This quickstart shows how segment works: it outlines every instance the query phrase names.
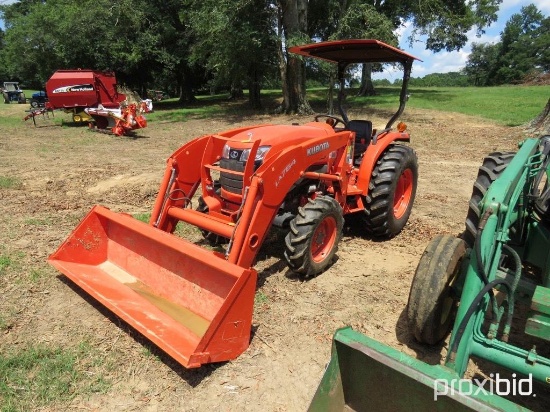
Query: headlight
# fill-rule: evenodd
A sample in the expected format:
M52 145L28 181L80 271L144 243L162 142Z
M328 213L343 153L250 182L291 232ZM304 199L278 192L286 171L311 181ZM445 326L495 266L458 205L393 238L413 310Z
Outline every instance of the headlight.
M222 157L226 159L229 159L230 151L230 146L229 148L228 144L225 144L222 151Z
M260 146L256 152L255 161L263 161L264 158L268 151L270 150L271 146ZM239 161L245 162L248 160L250 153L251 149L244 149L241 156Z
M222 151L222 157L226 159L238 160L242 162L246 162L250 155L251 149L236 149L232 148L227 144L225 144ZM257 151L255 158L255 162L261 162L264 158L268 151L270 150L271 146L260 146Z

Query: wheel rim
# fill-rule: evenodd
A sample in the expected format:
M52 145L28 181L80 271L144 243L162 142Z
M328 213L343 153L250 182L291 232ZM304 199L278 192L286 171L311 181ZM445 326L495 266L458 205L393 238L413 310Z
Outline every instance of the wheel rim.
M411 169L406 169L400 176L398 181L396 187L393 204L393 209L395 218L399 219L404 216L409 206L412 195L413 189L413 173Z
M333 216L328 216L321 221L319 225L315 230L312 237L311 246L311 252L312 260L317 263L321 262L328 256L334 245L337 231L336 230L337 226L336 221Z

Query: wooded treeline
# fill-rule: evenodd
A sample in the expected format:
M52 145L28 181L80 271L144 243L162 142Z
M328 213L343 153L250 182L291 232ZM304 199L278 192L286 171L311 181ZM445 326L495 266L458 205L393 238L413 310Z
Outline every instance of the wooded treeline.
M260 90L264 88L282 88L284 99L280 109L285 112L309 112L309 106L305 97L306 61L286 53L289 46L317 41L350 38L375 38L397 46L397 30L407 22L415 28L409 42L421 36L426 40L426 48L435 52L459 50L467 43L467 31L474 28L480 33L495 20L500 0L461 0L450 2L439 0L412 1L406 0L116 0L82 0L78 2L66 0L22 0L12 4L0 6L0 12L6 28L0 32L0 79L22 81L27 88L40 88L56 69L89 68L100 70L115 70L118 81L143 93L148 89L161 89L178 96L182 103L193 101L197 93L208 91L229 91L233 98L240 97L246 89L251 107L261 107ZM331 73L326 65L307 62L308 78L327 81ZM373 91L368 73L377 67L364 67L361 92L367 94Z

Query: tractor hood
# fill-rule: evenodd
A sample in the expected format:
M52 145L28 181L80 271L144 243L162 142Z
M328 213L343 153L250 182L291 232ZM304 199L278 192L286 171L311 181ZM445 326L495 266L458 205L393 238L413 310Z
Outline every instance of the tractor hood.
M302 125L267 125L245 130L233 136L229 144L232 148L237 148L242 149L251 147L255 141L260 140L260 146L282 146L287 147L308 140L329 135L334 134L334 129L326 123L320 122L312 122Z
M330 41L297 46L289 48L289 52L303 56L317 58L340 64L366 63L405 62L419 59L394 47L377 40L371 39L354 39L348 40Z
M334 129L328 124L321 122L311 122L304 125L264 125L245 130L233 136L231 140L224 146L222 158L245 163L248 159L255 141L259 141L259 146L254 160L257 167L272 156L276 156L288 147L315 139L334 134Z

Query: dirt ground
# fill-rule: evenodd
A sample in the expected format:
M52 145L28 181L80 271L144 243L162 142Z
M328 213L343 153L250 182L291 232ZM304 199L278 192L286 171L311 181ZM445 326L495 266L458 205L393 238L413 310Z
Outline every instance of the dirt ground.
M3 133L0 139L0 176L15 177L20 184L0 191L0 253L19 257L19 268L0 279L0 310L9 324L0 334L0 349L25 347L33 343L71 349L87 341L103 361L99 369L90 367L89 374L100 373L109 384L106 391L79 393L70 403L55 404L47 410L102 411L242 411L301 411L307 408L330 357L332 335L337 328L347 325L401 351L430 363L438 363L445 354L446 344L430 349L417 344L409 337L404 313L411 281L418 261L429 240L436 234L445 233L456 235L462 231L473 182L484 155L494 150L515 150L517 143L525 137L521 129L497 126L479 118L407 108L402 118L408 125L419 161L419 179L416 200L409 223L401 234L389 241L374 241L347 227L335 265L318 277L304 282L292 275L281 261L282 237L276 233L269 238L259 255L256 266L259 276L253 322L253 336L248 350L236 360L195 370L184 369L81 292L46 263L46 259L62 242L93 205L102 204L114 210L134 214L150 212L168 156L184 142L199 135L256 123L305 123L310 117L284 117L254 116L238 118L190 119L185 122L152 122L133 139L93 133L82 127L62 127L41 121L37 129L29 122ZM530 405L534 410L545 410L549 403L542 392ZM471 361L470 375L492 373L491 366L480 366ZM374 120L375 127L382 127L387 117ZM21 106L13 105L8 111L22 111Z

